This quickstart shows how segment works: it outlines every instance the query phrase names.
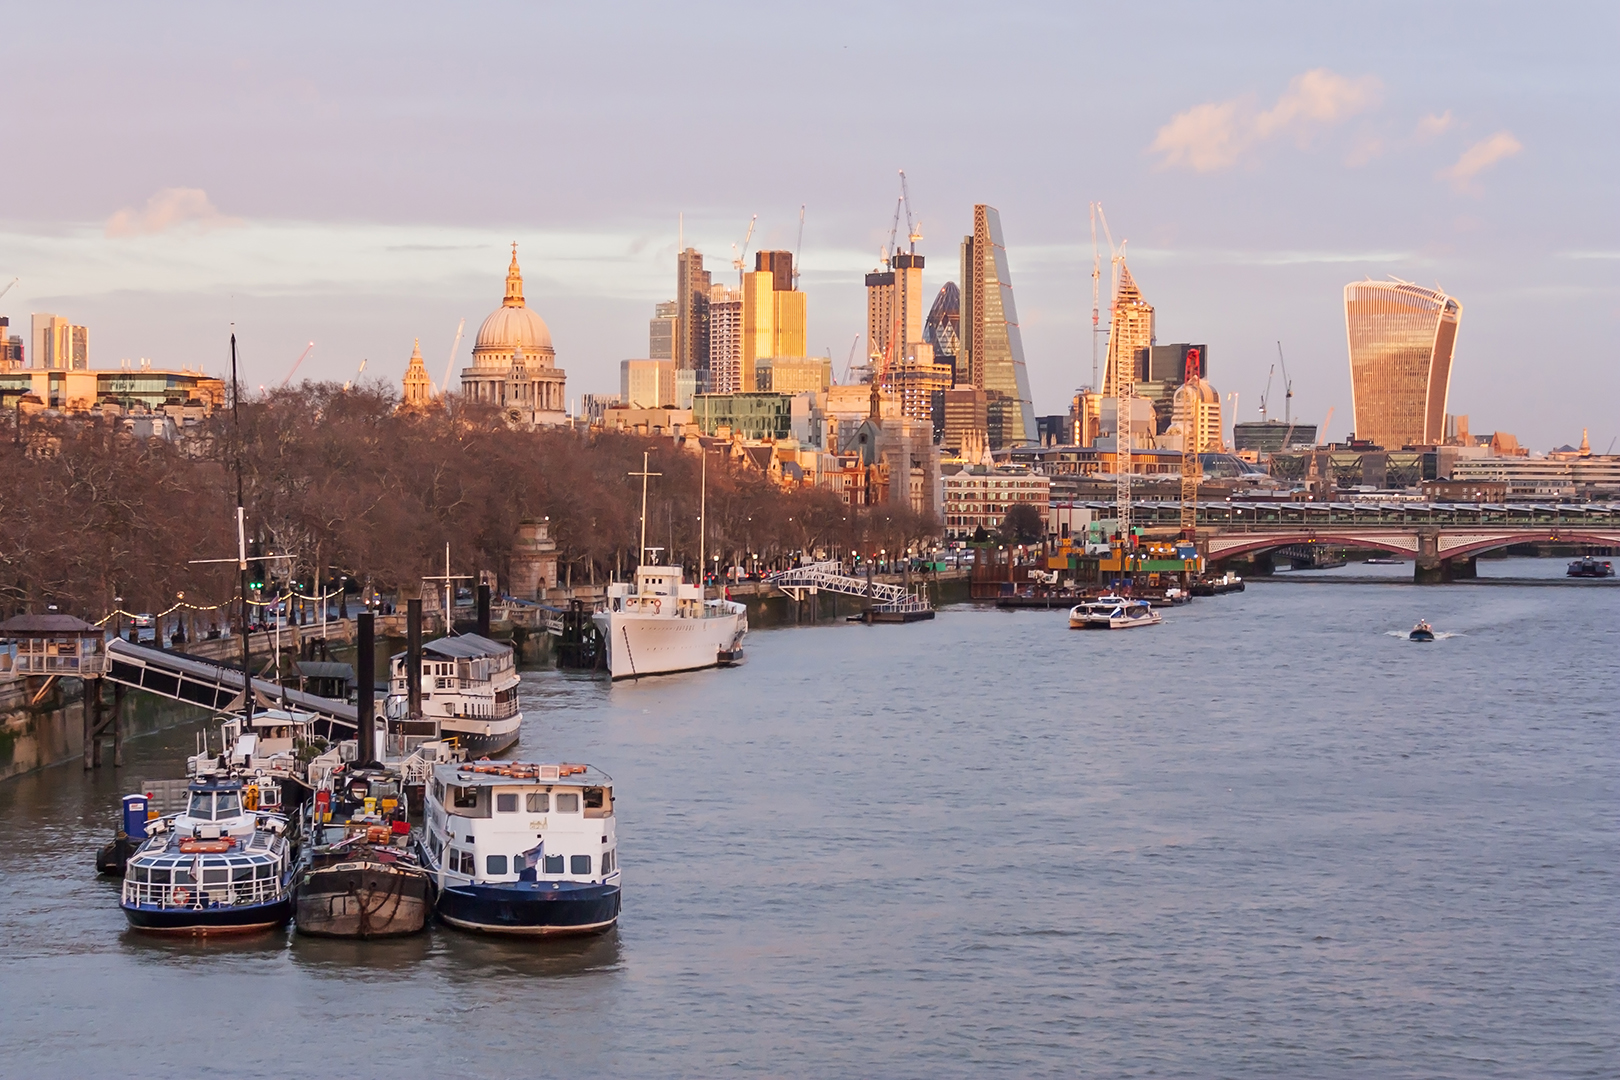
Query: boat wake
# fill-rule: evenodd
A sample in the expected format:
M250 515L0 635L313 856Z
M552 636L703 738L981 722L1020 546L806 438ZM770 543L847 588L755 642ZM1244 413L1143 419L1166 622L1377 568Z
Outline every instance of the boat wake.
M1464 635L1456 632L1450 632L1434 631L1434 640L1445 640ZM1410 636L1410 631L1386 631L1386 636L1389 636L1400 639L1406 639Z

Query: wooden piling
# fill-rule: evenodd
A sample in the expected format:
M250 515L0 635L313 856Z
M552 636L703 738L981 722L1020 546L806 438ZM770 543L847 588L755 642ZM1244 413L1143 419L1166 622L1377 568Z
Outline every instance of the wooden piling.
M120 768L124 766L124 757L123 746L125 729L124 724L124 711L123 702L125 687L120 683L114 685L113 714L112 720L113 728L113 763L115 768Z
M90 710L91 721L90 730L93 745L92 756L92 764L94 768L102 767L103 743L103 714L101 695L101 679L95 678L85 680L84 692L86 705Z

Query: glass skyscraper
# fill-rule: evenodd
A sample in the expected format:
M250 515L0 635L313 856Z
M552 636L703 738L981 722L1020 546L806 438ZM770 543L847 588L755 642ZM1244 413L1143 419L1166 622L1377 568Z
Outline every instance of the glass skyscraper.
M998 211L981 203L974 208L974 234L963 238L961 253L960 355L969 377L965 381L984 391L988 400L990 440L993 447L1033 444L1037 439L1037 428Z
M1378 282L1367 280L1346 285L1344 293L1355 435L1387 449L1440 442L1443 437L1450 372L1462 307L1453 297L1401 280Z

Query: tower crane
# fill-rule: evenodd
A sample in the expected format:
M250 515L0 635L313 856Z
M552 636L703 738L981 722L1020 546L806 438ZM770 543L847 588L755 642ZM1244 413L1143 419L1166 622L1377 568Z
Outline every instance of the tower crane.
M800 252L802 248L802 240L806 206L801 204L798 233L793 258L792 284L795 291L798 290L800 271Z
M897 252L897 244L898 226L904 202L903 196L897 200L889 235L881 254L882 264L887 268L892 268L891 256Z
M920 220L913 222L912 214L909 199L909 192L906 178L903 168L899 172L901 187L901 201L904 206L908 232L909 253L914 255L916 242L923 239Z
M311 341L295 362L281 384L281 388L285 388L302 363L314 348L315 343Z
M740 252L736 244L731 245L734 253L733 265L739 275L739 288L741 288L746 267L746 255L757 220L757 213L751 217Z
M1276 365L1272 365L1268 372L1268 378L1265 391L1262 393L1259 408L1260 415L1262 423L1267 421L1268 406L1269 394L1272 381L1275 374Z
M853 359L858 345L863 335L857 333L853 340L846 362L843 384L848 385L851 383L853 368Z
M1330 407L1317 434L1317 444L1324 447L1328 444L1327 435L1327 431L1333 416L1336 407Z
M1280 341L1277 341L1279 360L1282 368L1285 385L1285 416L1284 421L1287 426L1283 445L1285 449L1290 443L1293 428L1291 416L1292 384L1287 372Z
M466 321L464 317L458 322L458 327L448 359L444 379L440 387L440 395L448 394L450 380L457 353L459 349L459 344L462 339Z
M20 278L15 277L2 289L0 289L0 298L3 298L10 290L14 286L19 282Z

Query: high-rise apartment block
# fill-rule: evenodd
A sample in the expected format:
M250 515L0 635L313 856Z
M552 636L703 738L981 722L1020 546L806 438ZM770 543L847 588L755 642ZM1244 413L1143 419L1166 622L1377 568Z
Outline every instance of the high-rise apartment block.
M1037 430L999 215L993 207L981 204L974 207L974 230L961 244L961 358L965 363L970 384L986 393L990 444L993 448L1033 443Z
M1368 280L1347 285L1344 291L1346 323L1352 381L1352 405L1356 437L1390 450L1410 445L1438 444L1443 439L1450 374L1462 307L1457 300L1441 292L1398 280L1379 282Z
M743 276L742 342L740 376L743 392L756 391L755 362L762 357L802 358L806 355L807 309L805 294L793 288L792 253L783 251L761 251L756 253L756 270Z
M709 336L708 368L709 372L708 392L728 394L739 392L742 388L743 295L741 290L716 283L710 287L708 304Z
M649 322L649 348L648 355L650 359L674 360L675 334L679 321L678 306L675 301L659 302L655 308L655 315Z
M678 255L676 310L673 357L677 369L685 370L700 369L707 367L709 352L709 333L708 302L711 283L710 273L703 268L703 256L693 248L687 248Z
M46 313L35 313L32 317L33 368L55 370L88 370L88 331L85 327L72 325L68 320Z

